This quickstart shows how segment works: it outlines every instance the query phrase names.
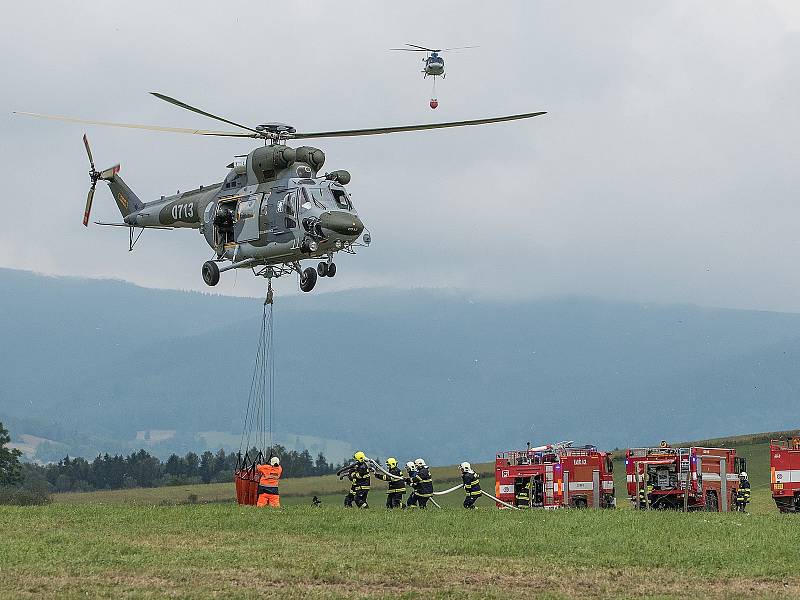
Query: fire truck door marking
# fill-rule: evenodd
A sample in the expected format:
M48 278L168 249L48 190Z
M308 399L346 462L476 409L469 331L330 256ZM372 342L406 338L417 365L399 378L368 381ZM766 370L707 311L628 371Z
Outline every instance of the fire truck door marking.
M607 490L609 491L613 489L614 485L613 481L603 481L602 484L602 488L603 490Z
M499 488L499 494L501 495L508 494L513 495L514 493L514 485L500 485Z
M501 476L505 478L505 477L509 477L510 473L509 470L505 470L501 471Z
M569 482L569 491L592 491L594 486L592 482Z
M773 482L788 483L795 482L800 482L800 470L774 470L773 468L774 474Z

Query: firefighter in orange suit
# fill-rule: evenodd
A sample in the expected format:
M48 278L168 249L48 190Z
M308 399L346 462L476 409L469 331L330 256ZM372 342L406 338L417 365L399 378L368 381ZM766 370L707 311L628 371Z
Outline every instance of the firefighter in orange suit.
M269 506L276 508L280 508L280 504L278 486L278 482L282 474L282 468L278 457L272 457L267 465L258 465L257 469L261 476L258 488L258 494L257 507Z

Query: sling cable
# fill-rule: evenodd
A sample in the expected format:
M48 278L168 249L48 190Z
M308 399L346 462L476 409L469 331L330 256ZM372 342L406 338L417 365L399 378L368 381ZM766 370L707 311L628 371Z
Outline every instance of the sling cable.
M275 376L274 357L273 312L273 292L270 278L262 315L261 329L250 388L234 478L236 487L237 504L253 505L257 503L260 474L256 469L257 465L266 463L271 458L274 443L273 434L275 396L274 385Z

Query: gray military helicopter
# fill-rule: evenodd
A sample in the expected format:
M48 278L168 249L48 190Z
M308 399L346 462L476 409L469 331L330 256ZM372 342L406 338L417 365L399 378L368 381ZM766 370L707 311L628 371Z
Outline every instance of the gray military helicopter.
M428 76L445 78L445 65L443 57L439 55L446 51L450 51L476 48L479 46L467 46L438 49L434 49L412 44L404 44L409 48L391 48L392 51L425 52L426 56L422 59L424 79Z
M265 144L244 155L235 157L224 180L150 202L141 201L119 175L119 165L97 172L88 140L83 138L90 165L91 186L88 193L83 221L88 226L96 183L102 180L108 184L122 216L122 223L94 222L98 225L125 227L129 229L129 251L133 249L144 229L198 228L216 255L202 265L202 278L209 287L218 284L221 273L233 269L251 269L254 275L269 278L298 273L301 291L311 292L319 277L336 275L334 256L338 251L355 254L356 248L370 245L371 235L359 217L345 186L352 180L349 172L340 169L319 175L325 161L324 151L310 146L288 147L287 140L362 136L486 124L530 118L547 112L536 112L464 121L337 131L299 132L293 127L282 123L272 122L250 127L210 113L160 93L152 92L158 99L239 128L243 131L218 131L108 122L22 112L16 114L78 123L219 137L264 139ZM321 260L316 267L301 267L301 260Z

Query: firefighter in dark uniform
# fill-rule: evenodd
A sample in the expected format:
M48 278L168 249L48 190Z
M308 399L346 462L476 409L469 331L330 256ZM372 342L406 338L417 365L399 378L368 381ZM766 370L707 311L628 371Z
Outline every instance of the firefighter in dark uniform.
M751 486L746 472L742 471L739 476L740 484L736 492L736 507L738 511L745 512L747 504L750 502Z
M412 483L414 487L414 495L416 498L416 505L423 509L426 508L428 501L433 497L433 487L432 480L428 466L422 458L419 458L414 461L416 471L412 478Z
M349 477L352 483L350 492L345 499L345 505L350 507L354 503L359 508L368 508L367 499L370 487L370 473L365 454L361 451L354 453L355 464L350 472ZM353 497L348 504L348 499L352 496Z
M402 472L398 467L397 460L391 457L386 460L387 469L389 474L377 472L375 474L376 478L388 482L386 506L386 509L403 508L402 499L405 492L405 481L402 476Z
M416 467L413 461L406 462L406 472L407 474L404 480L412 489L411 493L408 498L406 505L410 507L418 505L418 498L416 492L416 484L413 482L417 472Z
M476 502L482 494L479 477L471 467L470 463L466 462L462 462L460 466L465 493L465 498L463 503L464 509L473 509Z
M649 482L646 486L642 486L639 491L639 509L647 509L647 502L649 494L653 491L653 487Z
M515 495L515 505L519 507L521 506L526 507L530 507L531 503L530 501L531 497L532 487L531 480L529 479L520 487Z

